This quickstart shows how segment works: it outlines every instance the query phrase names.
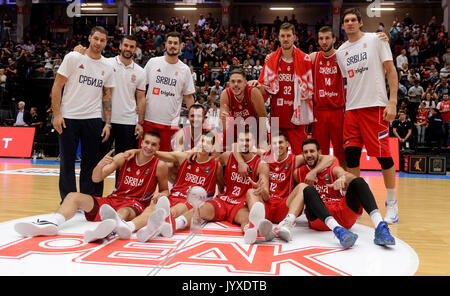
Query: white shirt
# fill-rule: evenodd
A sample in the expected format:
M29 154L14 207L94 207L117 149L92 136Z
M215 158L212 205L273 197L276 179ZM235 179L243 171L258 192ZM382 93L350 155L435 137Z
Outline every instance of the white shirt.
M170 64L165 60L165 56L159 57L155 57L149 60L144 68L147 83L149 86L146 98L146 107L145 120L155 123L170 126L178 126L179 116L184 95L194 94L195 90L191 72L188 66L179 60L176 64Z
M137 123L138 119L138 115L136 112L136 91L140 91L145 93L146 85L145 73L142 67L141 67L132 61L127 67L120 60L119 56L106 59L109 64L116 69L114 75L117 86L112 90L112 104L111 123L133 125Z
M337 61L343 76L347 78L347 87L346 110L378 106L386 106L388 101L386 89L385 72L383 61L393 60L391 51L388 43L379 39L375 33L366 33L356 42L346 41L336 52Z
M63 118L78 119L102 118L102 107L103 87L111 88L115 86L114 74L114 70L109 64L103 56L99 59L91 59L87 54L83 55L77 52L71 52L64 57L57 73L67 78L64 88L61 104L61 113Z
M401 68L403 64L404 63L408 64L408 60L407 56L404 56L400 54L400 55L397 56L396 60L396 64L397 68Z

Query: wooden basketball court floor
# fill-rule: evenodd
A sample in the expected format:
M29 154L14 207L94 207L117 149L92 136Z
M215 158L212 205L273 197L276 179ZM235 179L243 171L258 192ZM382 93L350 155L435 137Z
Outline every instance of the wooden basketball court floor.
M450 175L420 175L401 173L397 173L397 197L399 205L399 223L390 226L392 234L408 244L415 250L419 258L419 266L415 275L420 276L450 276ZM0 158L0 223L5 221L54 212L59 205L60 199L58 188L58 176L54 174L37 175L32 172L28 174L13 174L4 172L26 169L45 168L49 171L59 169L58 162L45 160L13 159ZM385 212L384 200L386 195L381 174L374 171L363 171L362 175L369 184L376 198L378 205L383 216ZM108 177L105 181L104 196L112 192L114 179ZM370 218L365 212L356 222L373 228Z

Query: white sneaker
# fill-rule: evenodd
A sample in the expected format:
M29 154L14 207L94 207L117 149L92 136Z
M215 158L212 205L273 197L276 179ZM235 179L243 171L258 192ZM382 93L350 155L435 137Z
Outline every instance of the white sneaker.
M260 202L256 202L253 206L249 214L249 226L247 230L245 231L244 235L244 239L245 243L250 244L251 244L255 243L257 238L258 232L258 228L260 223L265 217L265 210L264 206L265 205Z
M398 215L398 205L396 200L394 201L387 201L385 202L386 208L386 214L384 220L385 221L390 224L393 224L398 223L399 220Z
M258 230L259 234L265 238L265 241L272 241L276 236L275 232L273 230L273 223L266 219L262 219L264 220L261 220L258 226Z
M116 221L116 226L114 230L114 232L118 235L119 239L130 239L132 232L131 230L126 223L122 220L120 218L117 213L112 207L107 204L103 204L105 205L102 205L99 211L100 216L102 220L112 219Z
M280 222L277 228L276 234L283 240L287 242L291 241L292 240L292 236L291 233L295 225L295 220L293 223L290 221L286 219L284 219L284 220Z
M173 217L170 212L170 202L168 198L169 197L163 196L158 199L158 201L156 205L156 209L163 209L165 213L164 216L164 222L162 226L161 227L160 232L161 236L166 237L172 237L174 232L175 232L175 221Z
M84 240L87 244L88 243L101 239L105 238L110 234L111 234L116 226L116 221L112 219L107 219L103 221L102 221L98 224L94 230L89 230L85 231L84 236Z
M162 224L164 223L165 215L166 212L163 209L159 208L154 211L148 218L147 225L139 230L136 234L137 237L139 241L144 243L151 239L155 237L160 233Z
M34 222L20 222L14 225L15 231L21 235L26 237L43 236L53 236L58 234L58 229L57 225L51 222L44 220L40 220L38 219Z

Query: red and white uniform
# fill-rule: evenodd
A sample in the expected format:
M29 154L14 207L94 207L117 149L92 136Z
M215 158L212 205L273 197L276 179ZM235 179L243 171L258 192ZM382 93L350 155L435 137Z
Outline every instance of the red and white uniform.
M288 212L288 208L286 204L287 199L294 187L295 154L288 154L285 159L279 162L277 161L267 161L269 164L269 198L265 203L266 220L267 219L274 223L280 223L286 216Z
M169 199L172 207L173 206L180 202L185 203L189 210L192 206L186 200L188 189L193 186L198 186L202 187L206 190L208 197L214 196L216 189L216 178L218 165L218 161L211 157L208 161L203 162L199 162L196 160L190 162L186 159L180 166L173 187L170 192Z
M198 135L192 132L192 126L190 125L185 126L182 128L183 132L183 151L187 151L192 149L197 145L201 138L202 133L211 131L212 127L206 124L202 124L202 130L198 132Z
M211 203L215 209L215 216L212 221L226 221L233 223L235 215L239 210L247 205L246 198L246 193L252 186L250 182L238 172L238 163L232 153L230 153L226 166L224 181L226 189L224 193L219 195L215 198L207 202ZM257 174L258 166L262 159L256 154L252 159L246 162L249 168L249 177L255 182L257 182Z
M239 125L243 126L245 124L241 121L237 121L238 117L242 120L246 120L249 118L255 118L257 124L258 122L258 118L255 109L251 100L251 91L253 87L246 85L244 92L244 96L242 100L239 100L232 92L230 87L225 89L228 97L229 111L229 118L234 120L227 121L226 126L223 133L223 143L224 151L230 151L232 143L227 143L227 138L231 138L230 132L233 131L233 142L236 142L237 138L237 126ZM246 122L249 124L249 121ZM231 126L233 123L233 127Z
M383 111L388 102L386 86L385 70L383 64L386 61L393 61L392 54L388 43L380 40L375 33L365 33L360 39L354 42L347 41L339 47L336 53L337 61L342 74L347 80L346 110L344 124L344 147L366 147L368 156L379 157L391 157L389 145L389 123L383 119Z
M306 125L296 125L291 122L294 110L294 99L295 95L294 88L294 77L295 73L294 68L294 62L286 62L282 57L279 64L278 75L279 91L276 95L272 95L270 100L271 112L270 117L272 123L272 118L278 117L279 123L279 129L286 134L292 150L294 154L301 154L301 144L307 137Z
M348 206L345 198L340 191L334 189L328 186L334 183L335 181L333 174L333 169L335 166L334 164L323 170L317 174L317 180L314 185L315 189L316 189L325 205L328 209L330 213L340 225L348 229L352 227L356 220L362 213L362 205L357 213L353 212ZM318 230L330 230L325 223L318 219L311 221L307 210L305 211L309 226L313 229ZM306 164L297 169L299 179L299 183L304 182L306 176L311 170Z
M143 212L145 208L149 205L152 198L158 182L156 176L156 172L159 159L154 156L144 164L137 164L137 155L129 160L124 162L119 172L119 176L117 184L118 187L109 195L105 197L93 197L96 202L92 211L85 214L88 221L101 221L98 211L103 204L108 204L116 210L125 207L131 207L136 213L138 215Z
M313 67L314 87L314 116L317 120L313 125L312 136L317 139L323 154L329 154L330 139L333 145L334 155L339 159L345 159L345 155L343 145L343 131L345 100L345 95L344 80L336 60L336 53L328 57L324 56L323 51L321 51L316 54Z

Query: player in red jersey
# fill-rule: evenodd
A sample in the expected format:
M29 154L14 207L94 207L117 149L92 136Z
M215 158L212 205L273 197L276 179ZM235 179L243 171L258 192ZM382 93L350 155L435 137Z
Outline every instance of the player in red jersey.
M353 175L342 168L333 164L326 169L317 174L317 180L313 186L309 185L303 191L306 215L310 228L321 231L332 230L344 248L350 248L355 242L358 236L347 229L354 225L357 219L362 213L363 209L368 213L375 226L375 236L374 243L380 245L395 245L395 239L390 235L388 225L383 219L379 211L374 197L367 183L361 178ZM320 155L318 142L313 137L304 141L302 147L306 165L297 169L295 173L295 178L298 184L304 182L306 177L310 170L316 167ZM347 188L345 196L341 195L341 190Z
M262 159L269 164L269 197L264 201L260 195L248 195L247 198L248 207L251 211L252 206L257 202L262 202L265 206L266 219L274 223L280 224L274 229L273 238L276 234L285 241L291 241L291 230L295 223L295 219L301 214L303 207L303 198L302 191L308 184L311 185L315 182L317 173L326 168L335 162L335 157L328 155L320 155L318 163L316 167L307 174L305 184L294 185L294 173L295 169L305 164L303 154L295 155L288 152L289 143L286 135L281 132L272 136L271 147L271 151L265 152L258 150L257 154L262 154ZM237 160L238 160L241 174L246 175L248 168L238 153L234 153ZM272 237L268 235L268 238Z
M307 138L307 126L312 120L303 119L309 123L294 123L293 118L297 118L297 111L295 107L296 96L300 96L302 101L308 102L312 94L312 65L310 57L299 49L293 45L296 39L295 28L291 23L283 23L280 28L278 37L281 44L281 54L278 61L273 62L279 67L276 69L271 69L277 76L272 79L278 82L278 92L274 94L268 92L264 81L266 78L270 79L272 75L265 76L263 70L257 81L250 81L249 85L258 87L264 98L268 98L270 93L270 111L271 133L275 126L274 119L278 117L279 123L278 129L286 134L294 154L301 154L301 144L303 140ZM271 54L264 67L265 70L273 58L277 58L277 52ZM301 105L306 110L300 110L300 113L307 112L307 106ZM295 82L296 78L300 82ZM300 70L295 68L302 68Z
M267 116L263 97L259 91L255 88L248 86L245 74L242 69L234 69L230 74L230 80L229 78L230 87L225 89L222 93L220 99L220 115L223 132L223 151L231 151L232 144L236 142L238 125L244 127L244 124L248 125L260 136L257 143L266 143L266 138L262 136L266 134L266 123L265 119Z
M336 38L331 27L325 26L320 29L318 33L318 41L321 51L310 54L312 60L313 66L314 96L314 116L316 120L313 124L312 135L319 143L323 154L329 154L330 140L333 146L333 154L338 158L340 166L345 167L345 154L343 146L343 129L345 102L345 94L344 81L338 65L336 61L336 51L334 48Z
M92 179L95 183L103 180L117 169L120 169L117 188L109 195L105 197L97 197L75 192L68 194L58 210L47 219L30 223L26 222L20 222L15 225L16 231L25 236L56 235L60 225L74 216L78 209L84 210L87 221L101 221L93 231L88 230L85 234L85 241L89 242L106 237L117 227L117 221L103 215L103 208L109 208L117 210L118 217L122 220L129 221L141 214L151 201L156 200L159 196L168 194L167 169L166 164L154 155L159 150L160 136L156 132L146 132L143 138L141 147L133 158L127 160L125 153L120 153L111 158L112 150L98 163L93 172ZM154 193L158 185L158 195Z
M189 107L188 114L189 125L187 125L182 128L176 133L172 139L172 151L189 151L196 147L200 141L201 137L204 132L209 132L215 137L214 142L215 147L214 151L220 151L220 147L217 132L214 127L205 124L206 117L205 116L205 109L202 105L198 104L194 104ZM169 182L174 183L177 174L178 168L178 162L168 162L169 172Z
M193 217L185 214L192 208L186 198L191 187L200 186L205 189L209 196L214 196L216 189L216 183L221 188L222 167L219 166L217 160L210 155L213 150L215 137L206 131L202 136L201 140L198 144L194 157L191 152L183 152L177 151L169 152L157 151L156 156L167 163L178 162L179 168L175 183L170 191L170 195L160 196L156 202L151 204L143 213L131 221L126 223L121 223L119 233L122 233L122 238L129 238L134 231L137 231L137 237L139 241L145 242L160 234L165 237L171 237L175 230L182 228L187 224L185 216L189 219ZM128 157L132 157L136 150L127 150ZM109 210L109 216L118 217L112 210ZM163 215L160 214L160 210L163 210Z
M271 230L271 224L268 220L264 219L265 213L263 203L256 204L250 212L248 208L246 200L248 192L253 188L253 184L257 185L258 190L255 194L268 195L268 177L269 169L267 164L261 161L261 158L249 149L254 145L254 137L248 128L238 134L238 139L237 144L240 149L242 158L245 160L249 167L249 176L243 177L238 171L238 164L232 152L225 152L220 155L219 159L220 165L225 166L224 179L225 191L214 198L205 202L199 209L200 218L209 221L227 221L231 223L239 224L244 233L244 241L249 244L256 242L258 231L264 236ZM188 219L188 226L190 221Z

